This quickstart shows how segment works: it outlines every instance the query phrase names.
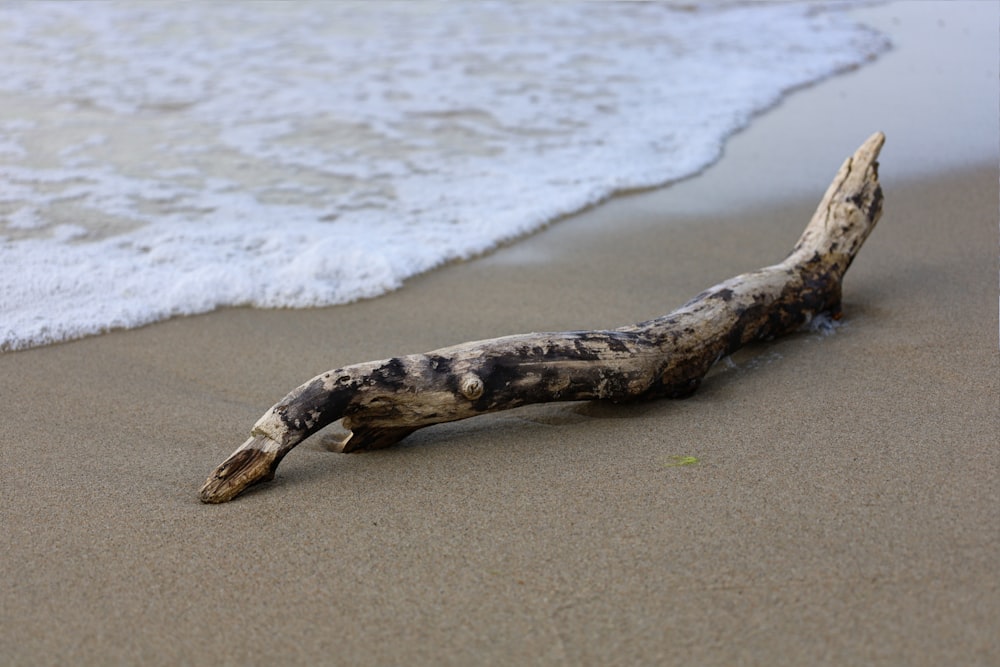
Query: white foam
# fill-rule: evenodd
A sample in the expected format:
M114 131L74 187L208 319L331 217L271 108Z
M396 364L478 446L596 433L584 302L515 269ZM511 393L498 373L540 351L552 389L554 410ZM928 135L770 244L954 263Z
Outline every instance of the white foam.
M19 3L0 6L0 340L0 349L17 349L226 306L305 307L347 302L398 288L406 278L450 260L472 256L625 189L659 185L696 173L718 157L725 139L789 90L863 63L888 47L883 37L844 18L842 5L759 5L693 10L652 3L211 3Z

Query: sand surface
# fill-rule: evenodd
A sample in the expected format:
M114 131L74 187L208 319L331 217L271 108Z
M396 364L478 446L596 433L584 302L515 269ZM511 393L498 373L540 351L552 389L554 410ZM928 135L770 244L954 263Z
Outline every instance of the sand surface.
M310 312L230 310L0 357L2 504L0 663L14 665L509 664L792 664L990 665L1000 663L1000 431L997 274L998 168L996 2L975 4L893 4L857 12L891 34L898 48L873 65L798 94L733 140L721 162L697 178L659 191L618 198L488 257L436 271L381 299ZM719 280L780 260L791 247L843 158L876 129L887 133L881 168L886 213L844 281L844 325L830 336L807 332L753 347L720 364L693 399L620 407L581 403L540 406L422 430L394 449L364 455L336 456L309 440L287 456L274 481L224 506L202 506L195 495L206 474L244 439L251 424L290 388L330 367L523 331L613 327L663 314Z

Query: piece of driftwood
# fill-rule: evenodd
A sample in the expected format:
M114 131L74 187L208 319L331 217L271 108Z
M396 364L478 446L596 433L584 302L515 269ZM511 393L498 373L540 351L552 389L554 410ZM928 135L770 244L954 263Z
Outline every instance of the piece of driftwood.
M281 459L305 438L339 419L350 433L338 448L345 453L390 447L419 428L534 403L587 400L626 401L641 398L676 398L691 395L714 363L750 342L795 331L821 313L840 314L842 277L880 217L883 197L877 174L877 158L885 137L876 132L843 164L791 254L781 263L732 278L704 292L667 316L614 330L524 334L462 344L429 352L348 366L319 375L289 393L254 425L251 437L214 471L201 489L200 498L209 504L228 501L253 484L271 479Z

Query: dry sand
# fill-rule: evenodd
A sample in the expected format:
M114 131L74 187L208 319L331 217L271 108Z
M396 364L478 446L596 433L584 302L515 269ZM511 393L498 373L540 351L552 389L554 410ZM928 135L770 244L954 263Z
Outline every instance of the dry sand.
M0 357L3 528L0 663L14 665L477 664L818 664L983 665L1000 663L1000 533L997 304L997 4L970 6L896 4L857 12L890 32L898 48L870 67L799 93L731 142L722 161L702 176L663 190L617 199L486 258L436 271L383 298L343 307L300 312L232 310ZM256 417L293 386L330 367L514 332L618 326L664 313L715 282L784 257L843 158L876 128L889 136L881 164L887 212L845 279L845 324L830 337L808 332L751 348L719 368L692 399L621 407L582 403L543 406L426 429L395 449L365 455L337 456L308 440L286 458L275 481L223 506L202 506L195 495L206 474L241 442Z

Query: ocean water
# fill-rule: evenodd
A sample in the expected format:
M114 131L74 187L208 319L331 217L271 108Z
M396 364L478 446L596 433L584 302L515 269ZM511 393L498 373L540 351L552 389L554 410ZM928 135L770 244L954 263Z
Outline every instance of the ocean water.
M842 3L687 7L661 3L369 2L80 3L14 2L0 7L0 350L20 349L227 306L308 307L350 302L398 288L406 278L453 260L474 256L621 191L660 185L694 174L718 158L726 139L792 90L863 64L888 48L885 37L850 20Z

